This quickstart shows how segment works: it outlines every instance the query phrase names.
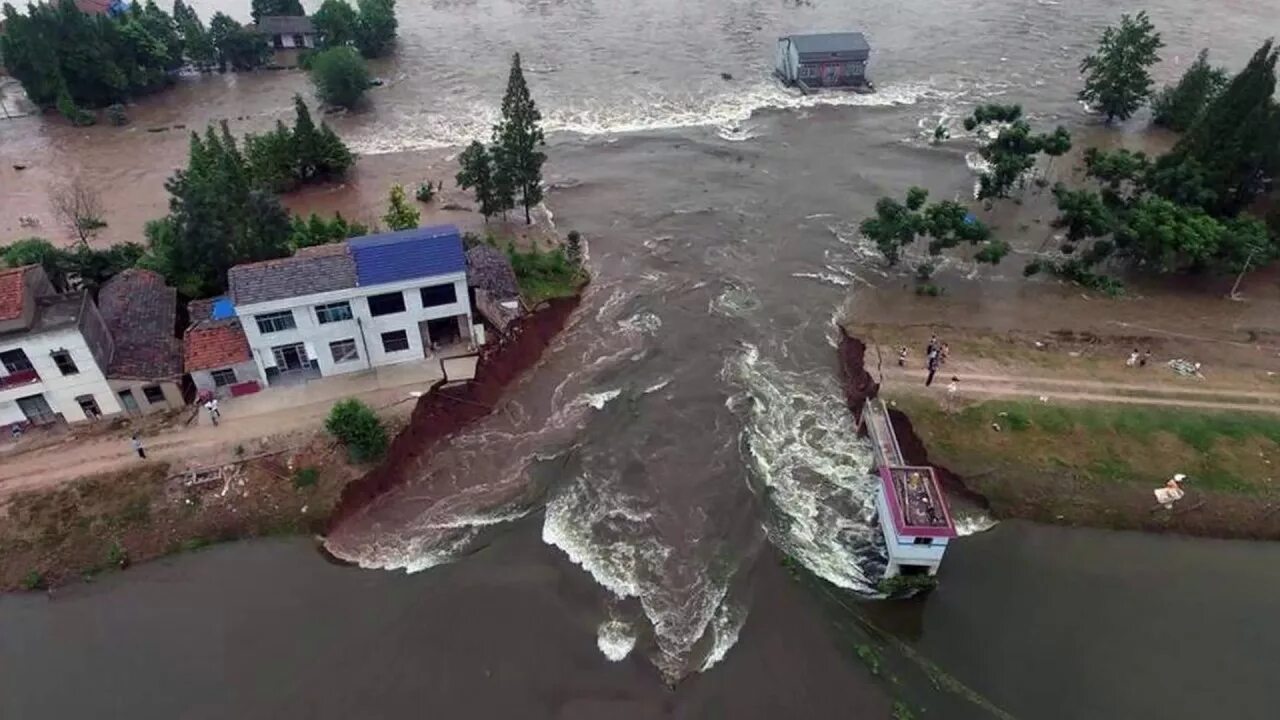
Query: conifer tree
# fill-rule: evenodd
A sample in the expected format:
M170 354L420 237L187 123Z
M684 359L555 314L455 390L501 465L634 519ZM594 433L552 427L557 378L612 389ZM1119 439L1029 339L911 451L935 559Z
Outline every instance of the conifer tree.
M403 185L395 184L390 191L388 210L383 219L389 228L394 231L406 230L418 227L420 219L420 212L408 204Z
M505 202L507 188L517 195L524 208L527 225L531 223L530 208L542 201L541 169L546 157L538 148L545 144L544 134L539 125L541 116L529 92L520 63L520 57L517 52L513 57L507 90L503 100L501 120L494 130L494 150L497 181L495 185L499 202Z
M1153 124L1183 133L1190 128L1206 106L1227 84L1227 75L1224 70L1212 67L1208 61L1208 49L1200 52L1195 62L1190 65L1177 84L1163 89L1152 102Z

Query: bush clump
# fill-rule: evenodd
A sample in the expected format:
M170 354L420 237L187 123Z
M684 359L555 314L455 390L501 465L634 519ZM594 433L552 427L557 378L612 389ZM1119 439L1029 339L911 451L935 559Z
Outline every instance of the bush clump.
M310 75L319 96L323 102L329 105L350 108L357 104L370 85L370 76L363 60L355 49L348 47L334 47L316 54L311 61Z
M373 410L366 404L356 399L347 398L335 404L326 420L325 426L327 431L333 435L347 447L350 458L355 462L367 462L379 459L386 451L388 444L388 438L385 428Z
M292 478L295 488L300 489L314 486L318 483L319 477L319 472L317 468L313 467L301 467L294 472Z

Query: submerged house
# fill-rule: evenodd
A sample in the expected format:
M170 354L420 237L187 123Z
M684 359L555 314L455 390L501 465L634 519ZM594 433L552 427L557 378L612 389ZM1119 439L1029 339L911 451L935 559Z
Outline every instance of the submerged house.
M510 261L503 251L491 245L481 244L466 250L467 277L472 297L472 304L477 314L501 336L507 335L513 322L524 313L517 279Z
M311 18L304 16L262 16L251 29L264 37L274 50L297 49L311 49L316 47L316 33Z
M817 88L848 88L858 90L873 90L866 76L866 67L870 53L870 47L861 32L793 35L778 38L774 71L784 83L806 91Z

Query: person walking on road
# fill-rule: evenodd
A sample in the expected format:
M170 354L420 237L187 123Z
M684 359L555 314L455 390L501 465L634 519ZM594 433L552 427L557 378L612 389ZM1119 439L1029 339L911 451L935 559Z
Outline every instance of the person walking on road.
M929 355L927 367L928 373L925 385L926 387L931 386L932 383L939 366L940 358L936 349Z
M218 402L216 398L211 398L203 405L208 412L212 423L216 427L219 423L220 415L220 411L218 406Z
M140 458L145 460L147 457L143 444L136 433L134 433L131 438L133 447L139 457Z

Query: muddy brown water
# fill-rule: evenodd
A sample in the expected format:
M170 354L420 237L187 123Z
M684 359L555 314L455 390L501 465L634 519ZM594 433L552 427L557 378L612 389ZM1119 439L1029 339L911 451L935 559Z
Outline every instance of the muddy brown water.
M0 716L35 717L105 714L145 717L402 716L432 709L458 716L601 717L882 717L895 693L944 717L989 717L979 704L914 683L874 682L813 592L777 570L776 546L851 599L867 595L883 562L871 517L868 449L854 435L839 387L834 320L881 310L928 322L939 306L903 293L909 271L884 271L853 229L880 195L922 183L937 197L965 197L972 190L971 139L929 146L933 125L986 100L1024 102L1037 122L1102 133L1073 100L1079 58L1117 9L1109 3L1006 0L919 2L436 2L401 7L401 45L375 72L388 79L365 110L329 120L365 156L345 187L318 189L289 202L373 217L390 181L445 176L461 142L486 135L504 82L507 52L520 49L549 128L548 207L558 228L585 234L595 281L565 330L492 414L439 448L412 479L332 530L326 549L378 572L326 565L305 541L237 544L143 568L55 595L0 598ZM1267 716L1276 634L1264 611L1279 599L1277 548L1009 524L958 540L943 570L943 589L920 604L864 607L854 612L892 629L915 653L887 645L886 658L910 668L927 659L976 696L1018 718ZM44 183L79 172L95 180L108 196L110 240L135 239L143 222L164 212L163 180L185 155L185 130L225 117L238 132L268 127L308 85L297 72L194 78L131 109L131 127L74 129L40 117L0 122L0 229L15 238L17 215L42 213ZM871 33L878 95L798 98L768 79L773 38L785 32L852 25ZM1022 264L1044 246L1044 231L1017 240L1018 254L993 270L953 258L940 271L955 314L976 325L1057 323L1036 315L1036 298L1075 292L1020 277ZM1206 44L1226 63L1240 64L1280 11L1275 2L1232 3L1211 14L1185 0L1150 7L1168 42L1161 79ZM1146 319L1234 337L1238 327L1275 325L1275 313L1208 303L1207 295ZM1106 316L1081 303L1070 328L1107 332Z

